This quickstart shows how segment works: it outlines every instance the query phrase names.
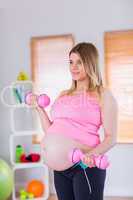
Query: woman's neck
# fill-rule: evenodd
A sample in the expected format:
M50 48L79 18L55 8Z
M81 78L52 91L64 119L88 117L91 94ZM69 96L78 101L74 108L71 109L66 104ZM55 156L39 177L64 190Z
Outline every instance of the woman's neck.
M87 79L81 81L79 81L81 80L77 81L77 86L76 91L79 92L84 92L88 90L89 80Z

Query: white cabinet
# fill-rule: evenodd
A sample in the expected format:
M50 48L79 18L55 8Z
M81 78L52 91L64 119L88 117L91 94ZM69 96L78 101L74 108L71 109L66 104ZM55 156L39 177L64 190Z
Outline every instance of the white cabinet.
M34 139L36 137L42 137L42 132L41 128L38 114L35 109L25 104L25 95L27 92L31 92L33 89L33 85L31 81L18 81L13 83L12 82L10 89L10 99L8 98L10 102L11 108L10 110L11 114L11 129L12 133L10 136L10 158L13 170L14 178L14 183L13 194L12 196L13 200L17 200L20 199L20 190L26 190L28 183L34 179L38 180L42 182L44 187L44 192L42 196L38 198L33 198L39 200L43 200L48 199L49 195L49 173L48 168L44 163L43 152L42 147L40 143L35 144ZM40 158L37 162L29 160L25 162L22 159L20 162L16 162L16 147L20 144L24 151L23 153L27 160L27 156L33 154L37 154L41 157Z

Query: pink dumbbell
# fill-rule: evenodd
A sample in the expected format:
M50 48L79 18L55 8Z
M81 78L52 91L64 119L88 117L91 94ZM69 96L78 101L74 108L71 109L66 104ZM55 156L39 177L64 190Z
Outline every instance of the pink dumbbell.
M100 156L93 155L95 166L101 169L106 169L109 165L108 159L106 155L98 155ZM83 160L84 155L80 149L73 149L69 154L69 159L72 163L76 163Z
M36 96L37 98L37 102L39 106L43 108L47 107L50 103L50 99L46 94L42 94L38 96ZM34 94L31 92L30 92L26 94L25 99L25 103L29 105L31 105L31 98Z

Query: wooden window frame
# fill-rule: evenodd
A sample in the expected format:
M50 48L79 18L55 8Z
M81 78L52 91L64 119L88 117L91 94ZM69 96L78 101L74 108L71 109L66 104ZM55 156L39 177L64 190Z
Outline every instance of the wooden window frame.
M109 54L107 47L108 49L109 43L107 46L107 38L109 41L109 36L111 39L111 34L114 37L116 34L116 37L122 37L122 34L125 34L125 41L126 43L126 38L128 38L128 34L129 34L129 38L133 41L133 30L123 30L119 31L115 31L105 32L104 35L104 61L105 65L104 69L105 85L105 86L113 91L109 82L110 82L109 79L111 80L110 75L111 77L111 74L108 65L108 52ZM131 131L131 132L129 131L128 133L124 130L127 130L126 127L128 125L128 120L126 121L125 119L125 127L118 119L119 123L118 126L118 130L117 143L127 144L132 144L133 142L133 125ZM123 78L123 84L125 80ZM119 101L118 103L118 108L119 106ZM133 122L133 118L131 118L131 119ZM126 65L125 63L125 67L126 69ZM125 50L124 48L123 53ZM128 56L128 54L125 55ZM133 98L132 95L131 98ZM130 125L131 123L131 122L129 123ZM129 55L130 58L130 53ZM132 62L133 64L133 59ZM121 65L122 66L123 62ZM120 67L119 70L120 72ZM130 48L129 51L130 52ZM119 77L118 75L117 77ZM128 45L128 42L127 43ZM112 56L113 58L113 55ZM122 78L121 79L122 81ZM124 120L123 121L124 123ZM130 135L129 133L130 132Z

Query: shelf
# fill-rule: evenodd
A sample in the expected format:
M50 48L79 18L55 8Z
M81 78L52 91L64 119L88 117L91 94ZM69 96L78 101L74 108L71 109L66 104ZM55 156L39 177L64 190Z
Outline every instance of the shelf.
M27 84L27 83L32 85L33 87L33 82L30 80L17 80L11 83L13 84L10 85L15 86L17 84Z
M33 108L34 110L34 107L26 104L27 103L20 103L22 104L18 104L12 105L12 108L24 108L22 107L29 108Z
M35 163L25 163L15 164L13 165L13 169L19 169L32 168L40 167L40 165L44 165L46 164L42 162L39 162Z
M26 106L25 103L25 98L26 94L33 91L33 85L32 81L15 81L17 82L13 82L11 85L6 87L2 90L1 99L4 105L7 106L11 107L11 108L19 106Z
M49 193L49 183L48 170L47 166L43 165L38 165L34 166L26 166L23 168L14 168L13 172L14 176L14 180L15 180L14 184L13 195L13 200L18 200L19 198L19 192L21 189L25 189L26 190L27 185L31 180L35 179L41 181L44 185L44 193L42 197L38 198L34 198L34 200L44 200L48 199Z
M11 130L14 132L20 132L25 131L23 132L30 131L28 132L35 131L39 131L41 130L41 126L39 117L37 112L35 108L31 107L22 107L18 106L20 107L16 107L12 109L11 110Z
M39 198L34 198L34 200L44 200L48 199L49 195L49 174L48 167L44 164L43 153L42 147L40 143L36 144L36 137L41 139L44 135L38 113L34 107L29 105L25 104L25 96L28 92L32 92L34 88L33 89L33 85L32 81L15 81L8 87L9 91L7 90L4 97L3 98L5 105L10 107L11 125L11 130L12 134L10 136L10 160L12 165L14 181L14 185L13 189L12 198L14 200L20 200L19 195L19 191L22 189L26 189L28 182L29 182L33 179L39 180L44 184L45 188L45 190L43 196ZM20 145L24 148L24 152L27 157L30 153L36 153L40 155L40 160L36 162L31 162L25 163L27 162L17 163L16 160L16 145Z
M47 198L41 197L43 198L34 198L34 200L48 200L48 198ZM12 200L19 200L21 199L16 197ZM26 200L30 200L32 199L27 199L26 197Z
M27 166L27 165L39 163L43 163L43 152L41 146L41 144L34 144L33 139L33 137L38 137L39 134L34 134L36 133L22 135L22 132L20 135L16 135L14 134L10 135L10 156L12 165L18 166L22 166L21 167L25 165ZM16 147L17 145L21 145L23 147L25 155L27 156L28 155L31 153L36 153L40 155L40 161L36 162L22 163L16 163ZM42 135L39 136L42 137Z
M18 131L20 132L16 131L12 131L12 134L18 136L18 135L22 136L20 135L26 135L24 136L29 135L35 135L35 133L40 133L36 135L41 136L45 135L44 134L44 131L42 129L40 130L26 131Z

